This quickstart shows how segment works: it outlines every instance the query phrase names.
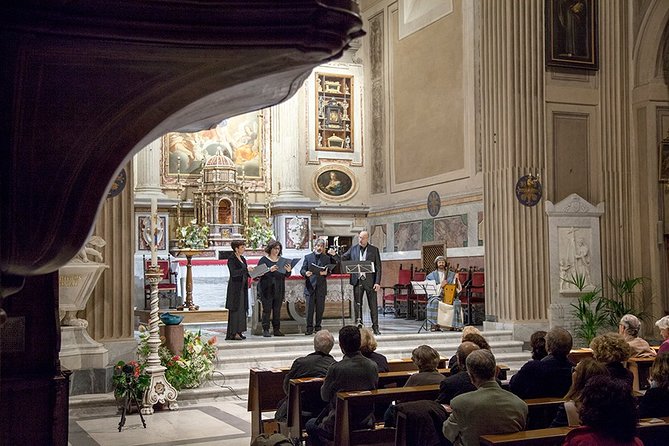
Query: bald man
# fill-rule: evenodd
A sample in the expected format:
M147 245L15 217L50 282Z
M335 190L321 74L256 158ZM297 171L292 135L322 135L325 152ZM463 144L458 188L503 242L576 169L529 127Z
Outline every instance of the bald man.
M380 255L378 248L369 243L369 235L367 231L360 231L358 238L358 243L350 248L347 252L342 255L341 260L344 261L350 260L355 261L368 261L373 263L375 272L367 274L351 274L350 279L350 283L353 287L354 295L354 308L356 323L359 327L362 326L362 294L366 294L368 305L370 309L373 330L375 335L380 335L378 324L378 312L377 293L380 288L380 284L382 272L382 265Z

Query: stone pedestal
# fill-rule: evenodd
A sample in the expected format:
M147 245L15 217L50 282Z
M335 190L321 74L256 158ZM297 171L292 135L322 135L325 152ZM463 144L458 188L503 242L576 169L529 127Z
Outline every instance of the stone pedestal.
M101 344L91 338L87 332L86 328L81 326L61 326L61 343L60 360L62 365L71 370L103 368L107 365L109 360L107 349Z

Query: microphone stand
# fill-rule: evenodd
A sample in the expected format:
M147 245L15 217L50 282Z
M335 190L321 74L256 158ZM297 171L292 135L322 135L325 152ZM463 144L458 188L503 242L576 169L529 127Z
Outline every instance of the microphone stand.
M336 251L336 255L334 257L339 267L340 281L341 303L341 307L342 329L346 325L345 321L344 292L343 273L341 263L342 265L340 251L342 247L338 245L333 245L333 249Z

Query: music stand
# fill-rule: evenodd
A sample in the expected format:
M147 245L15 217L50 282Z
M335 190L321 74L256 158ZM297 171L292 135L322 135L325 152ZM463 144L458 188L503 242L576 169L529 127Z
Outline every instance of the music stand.
M341 269L343 273L348 274L375 274L375 266L373 262L369 261L362 261L350 260L341 262ZM360 320L355 322L360 329L363 326L362 321L363 321L362 302L362 294L360 297L360 303L356 302L355 290L354 292L354 299L355 305L359 306L359 310ZM342 302L343 300L343 293L342 295Z
M411 283L414 294L426 295L426 304L425 319L418 331L419 334L425 328L427 332L427 325L428 321L427 314L427 305L430 297L440 294L439 293L436 281L428 280L425 281L411 281Z

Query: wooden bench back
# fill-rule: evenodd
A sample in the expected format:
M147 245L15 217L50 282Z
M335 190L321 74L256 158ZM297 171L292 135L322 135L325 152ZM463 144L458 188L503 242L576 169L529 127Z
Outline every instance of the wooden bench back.
M277 410L279 401L285 396L283 390L283 381L289 370L286 367L281 369L250 369L248 395L248 403L247 410L251 412L252 438L254 438L263 432L262 421L262 413Z
M565 436L574 428L564 427L548 428L544 429L528 430L510 434L486 435L480 437L480 445L491 446L560 446L564 443ZM663 417L663 423L657 424L651 424L641 419L637 434L645 445L655 445L666 444L666 441L669 436L669 417Z

